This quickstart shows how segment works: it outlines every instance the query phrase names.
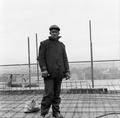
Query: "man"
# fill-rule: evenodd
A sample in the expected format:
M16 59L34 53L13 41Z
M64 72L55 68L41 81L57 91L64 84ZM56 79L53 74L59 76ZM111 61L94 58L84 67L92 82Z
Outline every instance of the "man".
M40 43L39 51L39 55L38 59L42 74L42 76L44 79L44 94L41 103L41 117L44 118L45 118L45 115L48 114L50 108L52 105L52 113L53 117L58 118L63 118L63 116L61 115L59 106L61 101L60 95L61 89L61 83L63 78L69 79L70 78L70 74L68 62L67 56L65 48L65 45L61 42L58 40L62 37L59 36L60 32L60 28L56 25L53 25L49 27L50 34L49 38L45 40Z

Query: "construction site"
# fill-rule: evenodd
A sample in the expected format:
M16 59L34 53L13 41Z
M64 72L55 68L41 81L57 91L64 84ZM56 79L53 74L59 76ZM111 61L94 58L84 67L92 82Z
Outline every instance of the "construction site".
M70 68L71 78L67 81L64 77L62 82L61 97L61 102L60 106L61 114L62 112L64 118L120 118L120 60L94 60L94 57L92 49L91 30L91 21L89 21L90 31L90 60L86 61L75 61L69 62ZM38 112L30 113L24 113L24 109L26 104L26 102L31 102L29 101L35 100L36 104L40 107L43 94L44 90L44 84L40 69L37 60L36 61L36 63L31 63L30 56L30 45L29 36L28 39L28 63L26 64L18 64L0 65L0 73L1 71L0 78L0 118L40 118L40 109ZM36 36L36 57L37 59L38 54L37 33ZM49 116L45 118L53 118L52 115L52 110L50 107Z

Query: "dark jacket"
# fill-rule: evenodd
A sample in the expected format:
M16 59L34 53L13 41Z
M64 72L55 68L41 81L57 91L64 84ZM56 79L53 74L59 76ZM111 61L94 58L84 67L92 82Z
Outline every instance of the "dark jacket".
M56 77L60 76L58 77L63 78L66 72L69 72L69 68L67 54L66 55L65 45L61 42L59 41L60 36L58 39L58 40L55 40L51 38L53 37L49 37L49 39L45 40L40 43L39 51L39 55L38 59L41 70L42 71L47 70L50 75L50 77Z

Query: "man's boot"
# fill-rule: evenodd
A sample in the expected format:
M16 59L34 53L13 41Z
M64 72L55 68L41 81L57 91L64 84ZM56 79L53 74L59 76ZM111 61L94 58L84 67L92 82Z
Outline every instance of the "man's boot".
M51 114L47 114L45 115L41 115L40 118L48 118L52 115Z
M54 116L52 117L59 118L64 118L62 114L61 113L57 113L52 115Z
M40 118L45 118L45 115L41 115Z

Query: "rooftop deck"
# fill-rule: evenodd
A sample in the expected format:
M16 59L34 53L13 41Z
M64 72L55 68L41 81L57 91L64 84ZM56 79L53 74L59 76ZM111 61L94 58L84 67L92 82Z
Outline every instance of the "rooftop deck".
M61 107L61 111L64 117L67 118L120 118L120 95L119 93L115 93L111 94L110 93L106 94L76 94L70 93L68 94L61 94L61 97L62 99L60 107ZM2 94L0 97L0 118L39 118L40 116L40 112L34 113L29 113L27 114L23 111L25 104L26 101L30 101L34 98L39 105L42 98L42 94L39 94L34 92L28 93L30 94L25 93L27 94ZM50 110L50 115L51 113L51 108Z

